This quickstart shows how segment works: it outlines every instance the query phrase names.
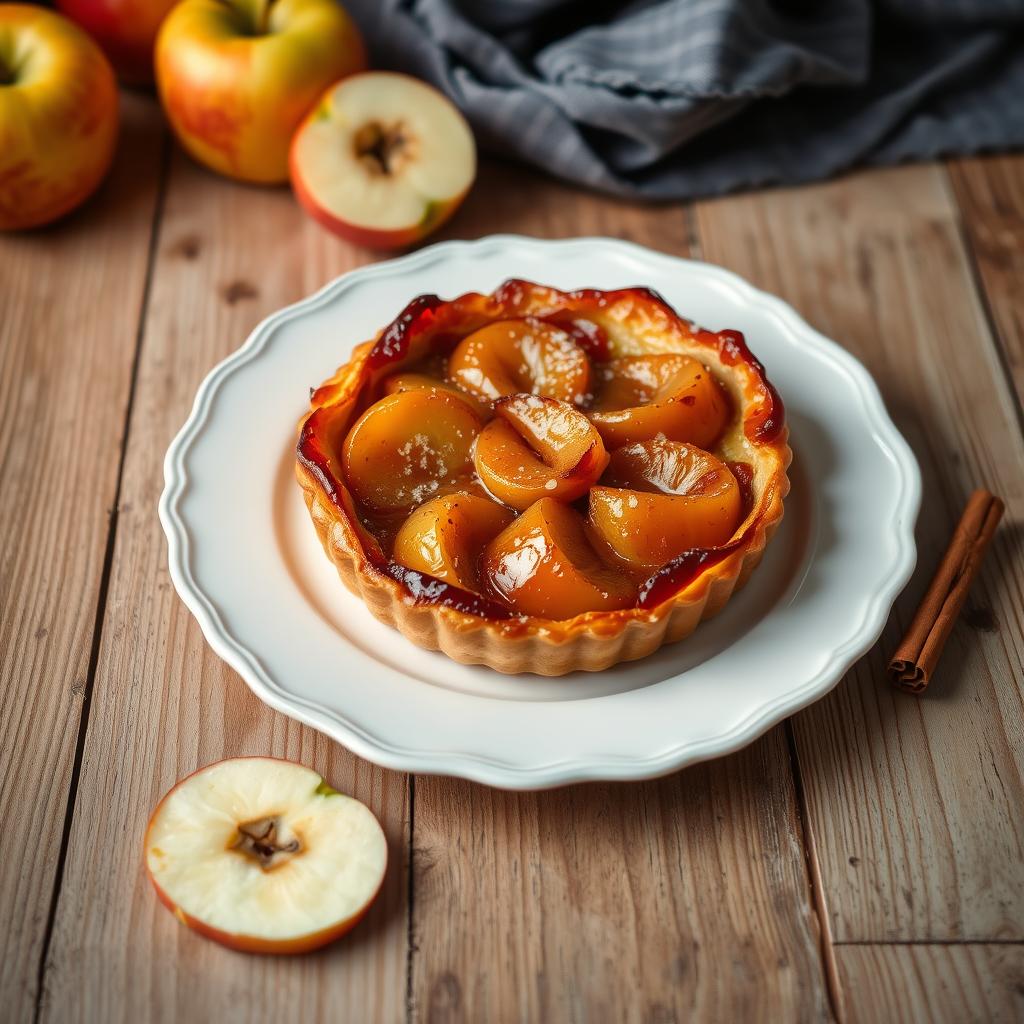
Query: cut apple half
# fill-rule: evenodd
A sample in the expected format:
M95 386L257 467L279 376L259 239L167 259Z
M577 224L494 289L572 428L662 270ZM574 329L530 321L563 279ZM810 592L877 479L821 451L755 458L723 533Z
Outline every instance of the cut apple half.
M546 496L568 503L582 496L600 477L608 462L608 456L600 436L584 414L566 402L528 394L519 394L497 400L494 407L495 417L479 435L474 451L474 464L481 481L490 493L506 504L521 511Z
M387 864L387 842L378 820L365 805L330 788L317 773L303 766L271 757L232 758L198 770L171 789L155 809L145 836L145 866L162 902L184 923L209 938L235 949L265 953L297 953L317 948L343 935L360 920L381 888Z
M329 89L297 131L290 150L290 175L296 197L312 216L339 235L372 248L401 248L422 239L452 215L472 185L476 172L476 149L470 128L456 107L436 89L408 75L386 72L367 72L347 77Z

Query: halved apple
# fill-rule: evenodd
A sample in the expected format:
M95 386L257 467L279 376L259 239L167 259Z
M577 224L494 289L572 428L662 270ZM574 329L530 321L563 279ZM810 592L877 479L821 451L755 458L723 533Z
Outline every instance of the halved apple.
M536 395L518 394L499 399L494 406L495 418L480 433L474 451L474 465L486 489L501 501L521 511L545 496L569 503L582 496L600 477L608 462L608 456L600 436L585 415L568 403Z
M551 498L543 498L530 507L486 547L483 560L484 575L488 583L516 613L555 619L567 619L588 611L607 611L629 607L636 601L637 587L620 572L603 563L586 536L582 518L571 508Z
M469 335L460 342L449 359L448 374L461 388L490 402L514 393L528 393L580 404L589 392L591 380L591 366L589 358L566 331L533 317L492 323Z
M456 486L472 469L472 445L482 423L469 404L461 398L441 390L413 390L386 396L368 408L352 427L344 441L342 455L345 479L357 499L377 512L392 512L418 505L435 495L443 486Z
M470 405L482 421L490 416L490 405L469 394L450 382L423 373L411 372L403 372L387 377L382 386L384 394L395 394L407 391L423 390L432 391L443 391L456 396Z
M660 439L625 446L613 453L604 480L618 486L596 486L590 490L589 521L594 531L622 561L632 568L645 570L666 564L687 550L724 545L732 536L742 516L741 488L729 468L717 458L692 445Z
M297 953L315 949L343 935L362 918L382 885L387 865L387 842L378 820L365 805L330 788L317 773L300 765L274 758L250 757L221 761L189 775L166 794L153 813L145 837L145 867L161 901L184 923L204 935L234 949L261 953Z
M629 444L661 436L676 441L686 441L704 447L710 446L720 435L728 419L729 409L726 394L709 370L696 359L675 354L628 357L608 362L601 371L608 384L598 394L590 417L610 450ZM630 403L619 407L618 402Z
M445 581L472 593L481 593L478 565L483 547L514 520L513 512L484 497L463 493L454 493L434 498L411 513L399 530L394 543L393 558L399 564Z
M297 198L312 216L334 232L357 243L378 249L409 246L437 228L453 214L473 183L476 172L475 144L469 126L457 108L436 89L408 75L386 72L367 72L349 76L328 89L293 137L290 153L290 175Z

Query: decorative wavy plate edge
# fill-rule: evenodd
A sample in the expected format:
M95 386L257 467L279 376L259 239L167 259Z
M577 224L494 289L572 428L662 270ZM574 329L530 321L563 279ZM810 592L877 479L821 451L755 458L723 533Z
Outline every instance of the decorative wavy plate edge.
M508 234L439 243L407 255L355 269L330 282L314 294L268 316L251 333L243 345L211 370L199 387L190 415L168 449L164 461L164 489L159 502L159 517L168 542L169 573L179 596L198 622L210 647L241 676L252 691L269 706L326 734L362 757L392 770L460 777L499 788L533 790L587 781L628 781L658 777L698 762L729 754L751 743L777 723L826 695L880 636L893 603L906 584L917 562L914 530L921 499L921 473L911 449L890 418L873 377L853 355L809 325L791 306L720 266L664 254L620 239L597 237L546 240ZM191 573L190 534L179 507L188 485L187 455L208 422L216 395L225 380L260 355L282 324L330 303L365 277L400 276L442 261L455 252L499 250L511 246L537 250L610 249L637 260L684 265L740 294L741 299L770 313L790 333L809 340L854 382L876 440L900 470L901 490L897 497L897 560L876 593L866 600L864 614L846 640L836 646L824 668L800 687L763 705L722 734L684 742L646 758L594 754L528 766L459 751L437 752L390 745L346 719L343 714L283 690L266 672L257 655L229 633L215 605L199 587Z

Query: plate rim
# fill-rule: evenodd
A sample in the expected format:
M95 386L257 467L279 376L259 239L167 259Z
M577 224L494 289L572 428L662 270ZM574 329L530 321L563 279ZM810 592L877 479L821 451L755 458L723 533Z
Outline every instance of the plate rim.
M197 621L209 646L241 676L252 691L271 707L322 732L360 756L389 769L413 773L450 775L506 789L539 789L585 781L647 779L673 772L687 765L732 753L757 739L777 723L826 695L881 635L892 605L914 571L917 556L914 531L922 493L921 472L912 450L891 419L874 378L856 357L806 322L789 304L719 265L675 256L620 239L595 236L549 239L501 233L476 239L443 241L405 255L356 268L332 280L311 295L271 313L252 330L243 344L212 368L201 383L186 421L173 439L164 458L164 488L159 501L159 516L168 544L169 572L177 593ZM739 293L742 300L771 313L788 335L808 338L852 380L876 439L900 471L901 488L896 501L896 562L883 584L865 603L862 620L844 642L832 648L824 667L800 687L755 708L730 729L711 737L685 740L648 758L594 753L528 766L461 751L428 751L388 744L347 719L342 712L285 692L262 667L258 655L230 633L215 605L192 576L190 534L179 507L188 487L187 455L209 421L216 396L226 379L260 355L282 324L329 304L362 279L381 276L401 276L466 250L501 249L510 246L539 249L612 248L633 259L682 265Z

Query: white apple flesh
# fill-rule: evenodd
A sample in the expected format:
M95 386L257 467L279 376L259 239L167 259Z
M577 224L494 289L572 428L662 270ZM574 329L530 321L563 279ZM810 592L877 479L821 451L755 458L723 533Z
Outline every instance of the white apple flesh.
M290 178L299 201L316 219L341 236L374 248L399 248L420 240L450 217L471 187L477 170L474 138L464 118L450 101L434 88L410 76L386 72L367 72L351 76L330 87L295 135L290 152Z
M387 845L380 823L365 805L330 788L314 770L284 760L254 757L230 759L205 767L178 783L161 801L151 818L145 841L146 869L162 901L184 922L201 933L232 948L255 952L297 953L316 948L341 936L359 921L379 891L386 870Z

